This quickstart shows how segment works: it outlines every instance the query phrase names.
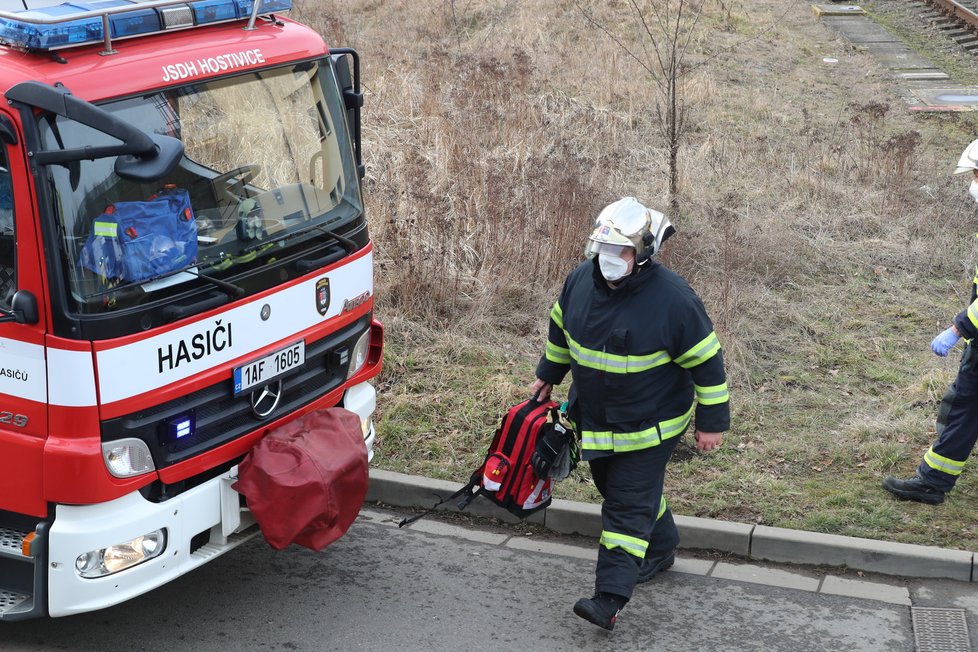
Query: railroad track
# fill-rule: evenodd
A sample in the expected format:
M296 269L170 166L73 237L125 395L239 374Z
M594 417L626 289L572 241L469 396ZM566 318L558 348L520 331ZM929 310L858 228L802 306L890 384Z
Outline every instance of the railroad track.
M922 12L921 16L930 21L934 27L944 32L946 36L957 42L964 49L978 56L978 0L918 0L917 2Z

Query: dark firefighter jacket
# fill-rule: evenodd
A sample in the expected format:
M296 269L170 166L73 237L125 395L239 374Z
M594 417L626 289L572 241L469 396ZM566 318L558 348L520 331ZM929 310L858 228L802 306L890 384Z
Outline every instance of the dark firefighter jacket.
M969 306L955 317L953 322L961 336L968 340L972 340L978 336L978 268L977 266L975 276L972 282L971 293L971 302Z
M720 345L701 300L681 277L653 260L611 289L601 275L596 261L586 261L569 275L551 314L546 350L538 365L537 377L551 384L559 384L570 370L573 382L568 394L568 413L581 433L585 460L612 453L648 448L685 432L696 407L695 426L705 432L721 432L729 429L729 399Z

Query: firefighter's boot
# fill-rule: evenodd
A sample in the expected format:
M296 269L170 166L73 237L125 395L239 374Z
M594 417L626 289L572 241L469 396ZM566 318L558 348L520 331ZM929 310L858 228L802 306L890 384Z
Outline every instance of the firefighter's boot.
M637 583L642 583L650 581L660 573L673 566L675 559L674 551L669 551L667 554L656 559L645 558L639 570L636 580Z
M940 504L944 502L945 492L928 485L918 475L906 480L902 480L888 475L882 483L884 489L902 499L915 501L930 504Z
M577 601L573 609L575 614L596 625L610 631L614 628L617 616L621 609L627 601L623 596L600 592L591 598L583 598Z

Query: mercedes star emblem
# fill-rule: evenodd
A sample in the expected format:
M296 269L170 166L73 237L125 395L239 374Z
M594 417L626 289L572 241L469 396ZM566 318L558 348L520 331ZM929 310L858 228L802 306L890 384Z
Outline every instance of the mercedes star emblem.
M259 389L252 392L250 400L253 414L260 419L264 419L270 416L278 406L282 395L282 383L280 379L263 386Z

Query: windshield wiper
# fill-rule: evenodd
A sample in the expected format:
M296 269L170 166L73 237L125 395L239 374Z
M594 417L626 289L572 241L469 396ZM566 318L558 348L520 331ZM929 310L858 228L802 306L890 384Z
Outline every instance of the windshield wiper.
M196 263L191 265L145 281L134 282L126 285L139 285L145 290L147 285L152 287L155 283L159 289L180 282L171 280L181 274L187 274L209 282L228 292L233 297L241 297L246 293L243 288L235 284L201 273L199 270L200 263Z
M208 281L217 286L230 292L233 297L240 297L245 295L245 290L241 287L235 284L207 275L200 273L197 269L191 268L192 269L182 270L186 273L194 275L201 279Z
M138 288L145 293L180 283L182 281L172 279L180 274L187 274L209 282L229 292L232 297L241 297L247 292L238 285L201 273L196 269L200 264L196 263L185 268L175 270L166 274L139 281L129 281L116 286L92 292L85 296L89 299L100 297L121 292L126 292Z
M336 240L344 249L348 255L354 253L358 248L355 242L321 225L315 225L315 224L310 227L319 230L328 236Z

